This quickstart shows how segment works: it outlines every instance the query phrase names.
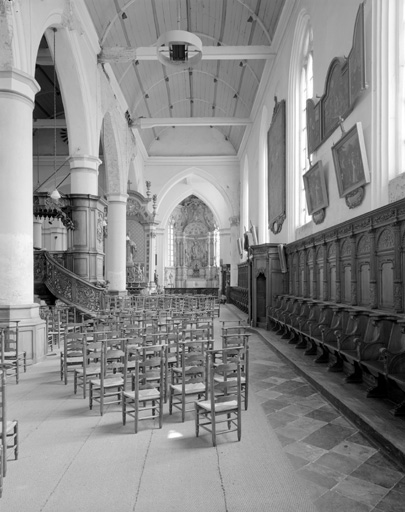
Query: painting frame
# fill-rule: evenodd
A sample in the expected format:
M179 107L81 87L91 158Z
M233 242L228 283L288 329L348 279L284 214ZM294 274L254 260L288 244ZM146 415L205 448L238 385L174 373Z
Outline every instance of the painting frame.
M267 134L267 143L268 167L267 171L268 181L268 227L274 234L278 234L281 230L286 216L286 102L284 99L279 102L275 96L275 104L271 124Z
M303 176L307 207L308 214L311 215L329 206L329 202L326 183L325 175L321 159L313 165L310 168Z
M339 141L332 146L332 152L339 194L341 198L349 195L356 190L370 182L370 175L361 122L357 122L349 131L345 132Z

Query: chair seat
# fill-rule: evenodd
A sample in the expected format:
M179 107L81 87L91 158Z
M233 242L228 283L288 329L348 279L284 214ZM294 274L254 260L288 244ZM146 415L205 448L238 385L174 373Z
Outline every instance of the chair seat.
M101 367L87 367L86 370L86 375L88 376L92 375L96 375L100 374L101 371ZM84 373L84 369L82 368L79 368L75 369L76 374L81 375L85 374Z
M236 400L229 400L231 401L215 403L215 412L223 412L231 410L237 408L238 404ZM211 411L211 403L208 399L204 401L199 401L195 403L202 408L207 411Z
M121 377L109 377L104 379L104 387L114 387L123 385L123 378ZM101 385L101 379L93 379L90 381L93 386L100 387Z
M197 383L193 384L187 384L183 387L185 387L185 393L187 394L191 394L205 391L205 384L203 383ZM176 392L180 394L182 393L182 385L180 384L172 384L170 387Z
M83 362L83 357L81 356L71 356L73 357L68 356L66 359L67 363L75 363L79 364Z
M7 358L15 358L16 356L16 351L5 351L4 353L4 357ZM18 357L23 357L25 354L25 352L23 351L19 351L18 353Z
M224 377L220 375L216 375L214 378L214 381L217 382L225 382L225 381ZM241 376L241 384L245 384L246 382L246 378L245 376ZM226 380L227 382L236 380L236 378L228 377Z
M150 389L139 390L139 399L140 401L144 400L148 400L159 399L160 397L160 393L158 389L154 388L150 388ZM133 400L135 399L135 391L127 391L122 394L126 397Z
M7 421L6 433L9 434L13 433L13 431L17 424L17 421L15 420L11 420L13 421ZM0 422L0 436L2 433L2 425Z

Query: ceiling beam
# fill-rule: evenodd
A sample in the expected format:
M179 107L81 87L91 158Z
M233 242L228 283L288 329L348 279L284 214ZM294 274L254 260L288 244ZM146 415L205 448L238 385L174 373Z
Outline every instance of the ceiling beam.
M202 60L260 60L273 58L276 54L267 46L204 46L202 53ZM137 48L125 47L118 47L111 47L103 48L98 57L98 63L121 63L130 61L153 60L157 60L157 54L156 47L141 47ZM193 52L190 50L188 55L192 56Z
M154 127L181 126L186 126L190 127L197 126L244 126L252 124L251 118L238 118L218 117L200 118L196 117L192 118L178 118L174 117L172 118L140 118L133 120L131 127L136 127L142 129L146 129Z

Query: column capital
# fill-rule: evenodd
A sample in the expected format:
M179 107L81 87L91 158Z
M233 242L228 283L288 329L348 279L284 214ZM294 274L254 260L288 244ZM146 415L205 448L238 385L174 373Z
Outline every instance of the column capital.
M3 97L7 95L14 95L27 102L33 107L34 105L35 96L40 90L40 86L33 76L15 68L8 69L0 71L0 97Z
M91 169L97 171L99 166L102 162L98 157L87 155L76 155L70 157L69 162L71 171L77 168L84 169L82 168Z
M115 202L116 203L126 203L129 196L127 195L129 194L113 193L109 193L111 194L107 194L107 199L109 203Z

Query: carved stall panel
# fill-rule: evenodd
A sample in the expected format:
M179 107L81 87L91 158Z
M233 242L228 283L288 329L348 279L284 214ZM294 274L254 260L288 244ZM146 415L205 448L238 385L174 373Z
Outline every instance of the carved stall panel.
M394 279L393 268L394 270L394 234L391 228L387 228L382 230L377 239L376 247L377 251L377 273L378 277L377 281L378 293L378 308L383 309L394 309L394 291L393 287Z
M370 295L370 248L371 248L369 235L368 233L360 237L357 247L358 261L358 303L360 306L364 306L368 307L371 298Z
M336 247L334 242L328 246L327 254L328 276L328 283L329 287L328 294L328 300L332 301L336 301L337 292L336 283Z
M350 304L352 299L351 286L352 277L351 258L351 243L349 239L343 241L341 248L341 258L342 280L342 302L345 303Z
M266 323L266 291L267 283L266 276L261 272L256 278L256 295L257 305L256 316L257 316L256 320L258 324Z

